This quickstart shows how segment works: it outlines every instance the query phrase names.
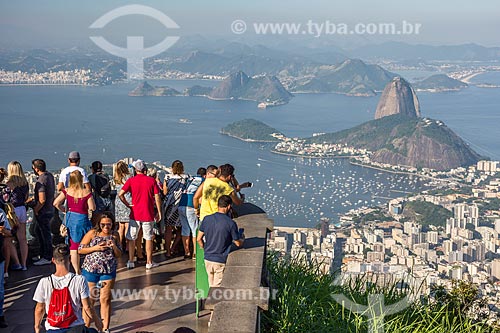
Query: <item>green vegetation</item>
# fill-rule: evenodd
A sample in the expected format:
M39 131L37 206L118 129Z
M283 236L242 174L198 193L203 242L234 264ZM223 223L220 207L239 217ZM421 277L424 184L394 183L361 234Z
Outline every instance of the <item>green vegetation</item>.
M353 222L356 224L361 224L369 222L382 222L391 221L394 219L389 216L386 215L383 211L379 210L365 214L360 214L360 215L353 218Z
M427 120L406 116L401 113L366 122L353 128L306 139L308 142L319 143L330 143L345 144L351 147L366 149L374 153L372 157L374 161L396 165L400 164L421 168L430 168L438 170L446 170L461 166L474 164L478 161L480 156L469 147L465 142L446 126L440 125L435 120Z
M445 74L437 74L429 77L421 81L414 84L414 88L418 89L427 90L447 91L448 90L458 90L464 88L468 86L467 84L461 81L454 79L450 77Z
M486 211L493 210L500 210L500 199L498 198L493 198L489 199L485 199L477 202L479 210L479 212L482 216Z
M238 121L230 124L223 128L220 133L232 136L238 138L242 140L250 141L271 142L276 142L280 140L270 135L274 133L283 134L277 130L261 122L254 119L246 119L244 120Z
M269 310L262 313L261 331L273 333L336 332L367 332L368 326L367 319L360 314L352 313L334 300L332 296L341 294L359 304L367 304L368 295L383 294L384 304L389 305L401 300L410 290L404 281L398 281L382 287L376 280L366 284L367 276L352 279L342 286L335 285L333 275L321 273L319 263L311 263L287 257L280 257L275 253L268 257L267 263L271 287L277 292L275 297L270 300ZM384 332L413 333L483 333L495 331L484 323L484 313L475 312L481 304L478 300L478 289L468 282L459 281L450 293L441 288L434 289L434 298L426 298L423 303L416 301L397 313L384 318ZM476 320L469 318L466 314L475 314Z
M455 189L445 188L444 190L443 188L439 189L431 190L427 191L427 194L431 195L442 196L457 194L472 195L472 187L466 186L462 186L461 188Z
M403 215L411 219L412 219L424 227L431 225L444 227L446 224L446 219L453 216L452 212L439 205L424 201L411 201L404 204Z
M311 92L329 92L344 93L349 95L366 96L375 96L374 90L383 90L385 86L396 74L387 71L380 66L367 64L358 59L348 59L343 62L334 68L324 67L319 69L315 74L313 78L304 79L300 79L292 83L291 89L294 91Z
M311 138L307 141L319 143L325 142L334 143L347 143L351 146L369 148L367 149L375 150L388 145L392 145L392 139L412 135L419 120L416 118L411 118L400 114L389 116L367 122L352 128Z

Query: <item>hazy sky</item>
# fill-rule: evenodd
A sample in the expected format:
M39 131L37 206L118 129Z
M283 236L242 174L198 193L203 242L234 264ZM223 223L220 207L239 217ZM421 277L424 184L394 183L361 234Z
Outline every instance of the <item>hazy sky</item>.
M89 42L88 36L101 34L111 40L124 41L123 36L132 34L146 36L146 41L152 43L162 39L167 35L190 35L195 34L237 37L241 40L258 41L261 36L256 36L250 29L244 34L237 36L231 32L231 23L237 19L243 19L250 27L254 22L305 23L309 20L320 23L326 21L350 24L380 22L398 24L403 21L422 24L419 35L403 36L362 36L354 40L368 42L374 42L386 40L397 40L411 43L456 44L473 42L487 46L500 46L500 6L496 0L472 1L468 0L450 1L428 0L417 1L373 0L314 0L298 1L294 0L212 1L205 0L147 1L87 0L83 1L61 0L0 0L0 48L70 46L83 45ZM153 19L136 15L119 18L98 33L87 28L100 16L113 9L127 4L141 4L153 7L163 12L175 21L181 27L176 31L168 31L160 24ZM327 40L335 37L323 35L317 39ZM306 35L301 38L315 39L316 37Z

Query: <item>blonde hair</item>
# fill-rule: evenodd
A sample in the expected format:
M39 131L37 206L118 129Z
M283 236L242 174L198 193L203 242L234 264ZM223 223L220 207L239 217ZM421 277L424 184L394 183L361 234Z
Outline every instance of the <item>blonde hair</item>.
M8 179L7 184L13 189L18 188L16 187L24 186L28 184L28 182L25 175L21 165L18 161L11 161L8 165L7 169L8 175Z
M84 189L83 178L83 176L79 170L75 170L71 172L69 176L69 184L68 188L70 188L74 190L80 190Z
M122 185L125 183L125 179L130 173L128 167L128 166L125 162L120 160L116 163L114 173L114 180L115 184Z
M11 229L16 229L19 224L19 220L15 212L15 210L14 206L10 203L5 203L4 207L4 211L8 220L9 226L10 224Z

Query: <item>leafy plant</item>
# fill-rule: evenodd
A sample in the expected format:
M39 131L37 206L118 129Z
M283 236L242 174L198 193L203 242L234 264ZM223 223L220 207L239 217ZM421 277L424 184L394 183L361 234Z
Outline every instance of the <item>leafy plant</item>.
M405 281L379 281L376 276L366 274L346 280L341 286L335 283L334 275L322 273L320 269L321 262L281 256L272 252L267 259L271 288L277 291L276 297L270 300L269 310L262 313L262 332L280 333L329 332L368 332L368 323L366 317L359 313L352 312L335 301L332 294L342 294L357 304L367 304L368 296L376 294L383 295L385 305L394 304L413 291ZM432 297L426 297L413 301L401 311L384 317L384 332L413 333L486 333L495 332L494 328L486 324L483 316L471 316L481 305L478 296L478 289L473 284L461 281L456 283L451 291L440 288L433 289Z

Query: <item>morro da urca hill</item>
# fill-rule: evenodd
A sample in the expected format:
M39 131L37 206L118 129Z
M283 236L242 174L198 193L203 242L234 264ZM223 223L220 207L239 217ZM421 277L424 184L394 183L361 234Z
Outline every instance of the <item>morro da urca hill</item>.
M400 77L396 77L389 83L385 87L376 109L375 119L379 119L386 116L397 114L402 114L411 117L420 117L420 111L418 99L413 89L407 81Z
M397 114L370 121L350 129L309 139L313 142L325 142L344 143L350 146L367 149L373 152L372 159L377 162L395 165L402 165L440 170L446 170L462 166L467 166L477 163L480 157L477 153L470 149L468 145L450 129L440 121L433 120L426 118L416 118L401 114Z
M250 100L265 103L269 106L285 104L294 96L286 90L278 79L274 76L259 76L251 78L241 71L239 71L230 75L221 82L218 86L213 89L209 95L210 98L215 99L237 99Z
M244 120L238 121L230 124L221 129L221 133L230 136L237 138L244 141L265 142L275 142L279 141L278 137L284 135L276 129L269 126L264 123L254 119L246 119Z

